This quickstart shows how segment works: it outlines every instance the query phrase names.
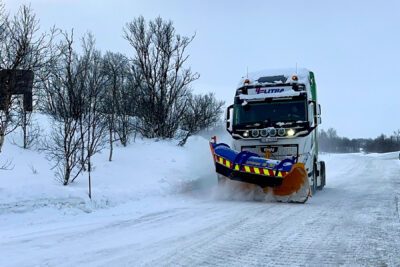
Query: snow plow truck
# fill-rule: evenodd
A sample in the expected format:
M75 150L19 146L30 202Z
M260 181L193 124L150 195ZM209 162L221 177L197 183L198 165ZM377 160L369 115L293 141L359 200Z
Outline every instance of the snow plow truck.
M314 73L306 69L280 69L251 73L241 79L237 87L233 104L226 109L226 128L233 140L231 146L223 143L218 143L215 136L210 142L210 147L218 177L218 182L223 183L228 179L261 187L265 193L271 193L276 200L282 202L288 202L305 203L311 195L325 186L325 163L318 158L318 126L321 122L321 108L317 101L317 90Z

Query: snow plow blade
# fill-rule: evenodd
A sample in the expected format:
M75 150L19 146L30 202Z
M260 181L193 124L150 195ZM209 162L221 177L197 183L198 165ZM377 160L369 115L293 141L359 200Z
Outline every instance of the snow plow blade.
M294 157L290 159L285 159L281 161L263 158L257 154L247 151L238 152L231 149L228 145L221 143L210 142L210 146L217 173L232 180L248 183L260 186L266 192L271 191L276 200L283 202L295 202L302 203L306 202L311 192L306 169L303 163L296 163Z

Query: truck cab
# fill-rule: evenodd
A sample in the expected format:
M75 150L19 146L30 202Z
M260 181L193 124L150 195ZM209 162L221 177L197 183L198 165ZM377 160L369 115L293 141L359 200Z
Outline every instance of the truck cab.
M233 104L227 108L226 117L226 129L233 138L232 145L233 149L239 151L250 151L268 159L282 160L294 157L297 162L304 163L308 176L311 189L313 193L318 189L322 189L325 184L325 163L318 158L318 126L321 122L321 108L317 101L317 90L314 73L306 69L283 69L262 71L249 74L240 80L236 90Z

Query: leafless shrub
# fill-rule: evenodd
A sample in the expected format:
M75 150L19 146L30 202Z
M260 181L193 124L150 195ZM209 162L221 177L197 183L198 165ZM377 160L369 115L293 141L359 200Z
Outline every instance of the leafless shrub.
M159 17L147 24L143 17L139 17L126 25L124 32L124 36L133 48L135 53L132 59L133 69L133 79L138 90L136 98L138 104L137 115L139 120L138 129L141 134L145 137L154 138L173 138L179 127L179 122L183 115L187 102L187 98L190 92L189 87L192 82L199 78L198 73L192 73L191 69L183 67L189 57L185 53L188 46L192 41L194 37L186 37L176 34L172 21L165 21Z
M179 143L180 146L183 146L191 135L195 134L202 130L215 125L220 119L220 117L224 103L223 101L217 101L213 93L210 93L205 95L191 95L187 102L187 107L184 112L182 119L182 124L181 128L184 133L180 142Z
M118 140L125 146L127 145L130 136L134 130L133 117L136 112L135 89L131 81L131 74L129 61L124 55L117 53L107 52L104 58L104 66L103 70L107 80L105 87L104 96L102 99L101 111L105 116L108 133L108 140L110 149L109 156L109 161L112 161L114 142Z
M106 125L105 127L105 117L103 113L101 113L101 100L104 95L105 86L107 82L107 78L104 74L103 67L103 59L100 52L95 49L95 41L92 34L87 34L83 39L83 54L80 61L84 71L80 78L84 94L83 111L79 120L80 128L85 130L80 132L85 134L81 140L84 151L83 157L87 166L89 185L89 196L91 199L91 176L93 169L92 157L97 153L101 151L104 146Z
M11 160L6 160L6 161L2 163L0 161L0 170L12 170L14 169L14 165L13 165Z
M43 145L49 159L53 161L57 177L66 185L72 182L84 171L88 171L89 187L89 197L91 197L91 177L93 169L92 157L104 147L106 125L105 120L106 114L102 112L102 100L105 94L105 90L108 79L103 69L103 58L100 52L95 49L95 41L93 35L89 33L82 38L82 54L78 56L73 47L73 31L71 34L63 33L64 39L59 45L60 56L55 65L51 70L50 75L43 81L46 94L46 102L43 108L53 121L53 130L50 136Z
M73 31L71 34L63 33L64 39L58 44L59 56L57 61L49 73L43 81L43 85L46 95L46 101L43 109L52 119L52 131L49 137L44 139L42 143L42 148L46 153L48 158L55 163L52 168L56 170L56 177L66 186L82 172L81 155L82 139L79 130L79 117L82 109L81 102L82 104L83 93L79 84L78 76L82 73L82 69L78 61L78 57L74 51L73 46Z
M29 123L24 123L22 119L21 124L22 125L18 125L21 127L22 141L16 141L15 138L12 138L11 141L12 144L20 147L25 149L29 149L34 147L38 144L40 143L40 137L42 129L41 128L38 122L33 120L33 114L29 112L30 113L26 113L22 112L20 114L24 116L27 115L27 120L29 120Z
M37 169L32 165L34 164L29 164L28 166L32 173L32 174L37 175L38 173Z
M77 121L71 118L67 118L61 121L53 120L53 129L49 137L46 137L43 141L41 148L46 154L48 159L54 163L52 169L54 169L57 180L61 182L63 185L67 185L79 175L82 171L80 159L80 144L81 140L78 134L78 125Z

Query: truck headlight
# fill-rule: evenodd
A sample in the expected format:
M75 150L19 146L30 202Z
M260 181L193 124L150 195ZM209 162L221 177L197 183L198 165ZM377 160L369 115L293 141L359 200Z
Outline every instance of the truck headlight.
M295 130L294 129L290 129L287 131L287 135L291 137L292 136L294 136L295 132Z
M253 129L251 132L252 136L254 137L258 137L259 135L259 130L257 129Z

